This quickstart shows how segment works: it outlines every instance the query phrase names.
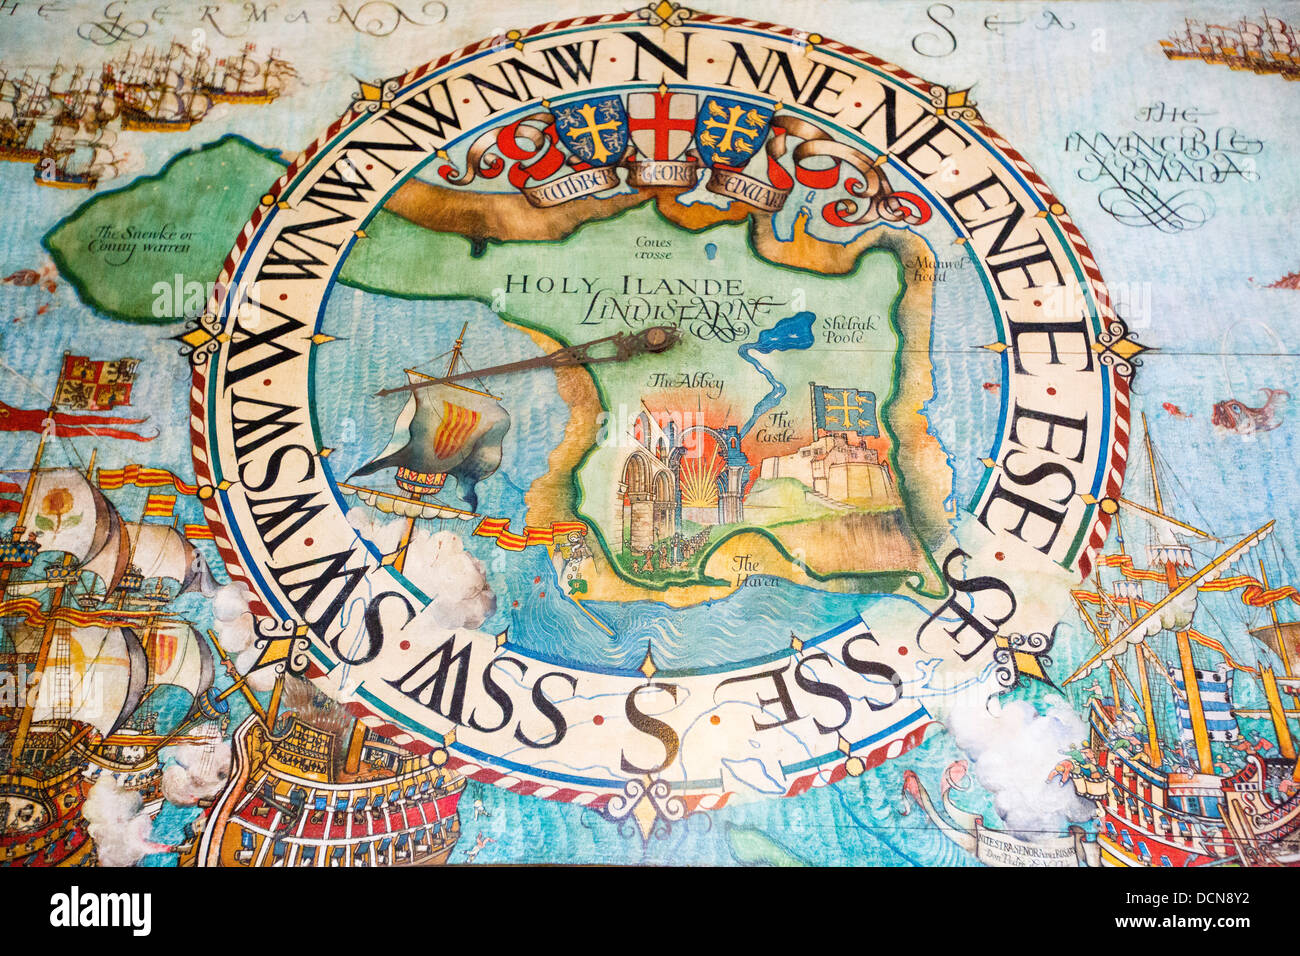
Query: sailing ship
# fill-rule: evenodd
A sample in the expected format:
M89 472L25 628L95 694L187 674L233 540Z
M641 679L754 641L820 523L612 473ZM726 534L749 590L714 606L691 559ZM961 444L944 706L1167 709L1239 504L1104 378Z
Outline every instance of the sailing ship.
M468 780L446 766L447 751L440 749L419 757L372 735L363 723L299 679L285 681L286 712L281 715L254 712L234 733L232 774L225 788L191 827L190 836L179 857L179 865L243 867L357 867L438 865L446 862L461 835L458 805Z
M15 78L0 68L0 160L35 163L40 157L40 149L29 145L36 127L35 121L29 114L34 89L29 74Z
M201 89L216 103L265 105L272 102L281 95L288 80L298 75L289 62L279 57L279 50L274 49L264 60L257 61L255 44L250 43L245 45L237 57L217 60L211 72L201 84Z
M126 130L149 132L180 132L188 130L203 118L213 105L213 99L201 90L177 88L162 83L148 88L124 93L121 107L122 127Z
M197 54L174 40L168 50L129 51L93 70L79 63L70 69L59 61L46 71L27 69L18 75L0 64L0 160L36 164L34 182L45 187L68 189L93 189L102 181L121 174L124 160L114 147L116 128L140 132L183 132L200 122L217 103L265 104L277 99L297 72L274 51L266 60L257 59L253 45L246 46L239 57L212 63L206 48Z
M342 490L383 513L405 517L406 521L398 548L384 560L401 573L416 520L473 519L477 506L476 484L496 471L502 461L502 443L511 423L509 414L494 394L407 369L408 398L395 423L391 440L380 453L353 473L351 480L395 467L395 492L341 482ZM442 491L448 476L454 476L468 511L428 499ZM453 345L444 379L460 373L467 322Z
M178 132L187 130L202 119L213 106L213 100L203 89L203 77L207 70L207 50L196 55L185 46L174 40L166 51L150 49L139 55L131 49L117 60L105 65L103 72L105 84L111 83L118 96L115 105L121 117L123 129L147 132Z
M1158 454L1148 430L1145 437L1151 496L1145 503L1124 498L1100 503L1116 515L1116 550L1101 557L1100 566L1118 575L1107 584L1098 572L1090 587L1072 591L1075 608L1098 645L1098 651L1064 682L1068 685L1104 668L1109 681L1094 680L1088 702L1089 741L1066 766L1078 794L1097 803L1102 862L1112 865L1275 865L1300 863L1300 766L1290 721L1298 712L1283 701L1300 693L1293 666L1300 654L1300 623L1279 620L1278 602L1298 597L1295 588L1271 586L1267 556L1282 563L1271 538L1273 521L1227 543L1168 510L1169 484L1161 480ZM1253 662L1237 660L1230 645L1198 629L1197 618L1217 622L1227 616L1241 617L1240 626L1223 629L1251 643ZM1271 733L1242 734L1240 720L1267 718ZM1147 530L1147 555L1126 550L1137 526ZM1254 710L1233 701L1253 685L1265 706ZM1248 618L1266 609L1270 621L1253 627Z
M1161 41L1160 45L1167 58L1175 60L1197 59L1209 63L1225 65L1234 70L1249 70L1259 74L1272 73L1281 75L1288 80L1300 80L1300 45L1291 26L1278 18L1268 15L1265 10L1262 24L1243 18L1235 24L1212 24L1186 19L1183 31Z
M122 161L113 148L116 137L110 130L103 129L92 139L64 139L60 127L56 125L54 133L42 146L35 161L34 181L39 185L53 188L74 189L94 189L101 180L114 177L119 174Z
M23 484L14 526L0 538L0 663L14 682L0 714L0 865L83 865L95 862L95 848L80 810L94 782L108 776L118 788L138 792L145 812L156 813L162 803L160 750L170 744L210 741L211 736L186 736L199 723L221 719L227 707L212 686L216 674L211 650L188 619L170 609L176 598L190 590L211 589L211 578L193 545L172 526L140 520L128 523L94 484L94 454L87 468L48 467L43 460L52 428L42 431L31 468L9 474ZM156 727L162 688L177 688L189 697L185 717L164 735ZM69 361L65 360L48 418L55 419Z

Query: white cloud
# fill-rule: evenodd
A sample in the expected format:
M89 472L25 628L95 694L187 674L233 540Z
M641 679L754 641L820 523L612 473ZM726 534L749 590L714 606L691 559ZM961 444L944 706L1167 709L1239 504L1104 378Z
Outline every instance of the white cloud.
M171 849L151 841L152 817L142 810L142 800L138 792L123 787L111 775L105 774L98 778L92 787L83 806L82 813L88 824L88 831L96 844L100 865L112 867L134 866L145 855Z
M1017 700L1002 702L997 696L984 701L966 696L951 712L945 721L957 745L971 757L973 773L982 785L994 795L996 811L1010 829L1029 839L1060 834L1070 823L1086 820L1093 815L1092 805L1079 797L1072 788L1047 779L1066 749L1087 737L1086 727L1063 698L1052 701L1041 715L1031 702Z
M447 629L477 628L496 611L496 598L487 582L485 565L466 550L460 535L444 530L432 532L417 527L412 535L403 571L404 576L431 598L431 603L421 617ZM367 508L357 507L349 511L348 518L353 527L383 553L395 551L399 545L405 518L378 520Z
M163 772L162 786L164 795L170 803L180 806L193 806L201 799L212 797L219 793L228 779L231 766L231 745L215 736L210 744L182 744L165 749L161 757L168 762Z

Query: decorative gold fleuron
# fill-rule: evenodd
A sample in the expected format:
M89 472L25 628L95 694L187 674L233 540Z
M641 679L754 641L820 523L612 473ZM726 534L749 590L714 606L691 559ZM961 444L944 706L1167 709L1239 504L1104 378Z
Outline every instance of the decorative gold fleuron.
M322 333L318 333L312 336L312 343L317 346L331 342L336 340L336 337Z
M797 652L802 650L804 646L804 642L800 639L792 632L790 644L793 649Z
M651 650L648 644L645 658L639 670L649 681L658 670L653 660Z
M638 17L651 26L658 26L666 32L670 28L681 26L694 15L694 11L690 10L671 0L662 0L654 4L649 4L637 11Z
M367 102L373 102L377 103L382 102L383 94L382 86L378 84L363 81L359 81L359 89L360 93L358 99Z
M661 82L658 87L657 90L661 97L666 95L669 89L666 83L661 78Z
M1123 319L1117 317L1107 322L1106 328L1098 333L1097 340L1092 347L1102 365L1112 368L1122 377L1130 380L1142 362L1138 357L1148 349L1136 340L1136 336L1129 330Z
M330 447L326 447L319 450L318 454L320 458L325 459L329 457L333 453L334 449Z
M176 337L179 341L193 349L198 349L211 342L216 341L216 336L201 325Z
M967 121L979 120L979 113L969 96L970 88L959 90L949 90L945 87L937 84L930 89L932 106L936 116L945 117Z
M1131 338L1125 337L1114 342L1109 345L1104 345L1099 342L1093 344L1092 349L1098 354L1108 351L1112 351L1126 361L1146 350L1146 347L1139 344Z
M987 344L979 347L1000 354L1005 351L1008 347L1007 343L998 342Z
M443 736L443 740L444 746L450 747L457 741L456 729L453 725Z
M631 814L637 825L642 837L643 841L648 841L659 815L659 810L649 796L647 791L635 805Z
M310 639L308 626L290 620L281 622L270 618L259 618L254 625L256 633L255 644L260 652L258 658L246 673L273 665L282 673L304 674L309 662ZM233 662L229 662L228 669L233 667Z
M524 48L524 44L521 31L513 29L506 32L507 39L512 41L515 49L521 52Z
M353 110L371 112L391 108L394 98L401 86L401 75L378 81L367 81L357 78L358 90L353 93Z
M1055 641L1055 629L1049 634L1043 633L996 635L994 641L996 648L994 659L997 669L996 676L1000 683L1008 689L1015 686L1023 677L1053 685L1045 667L1051 660L1049 653Z
M847 756L851 753L852 747L851 743L841 734L838 737L837 748L839 751Z
M620 825L620 835L623 831L622 824L628 821L634 822L644 844L653 836L665 837L670 832L673 824L687 817L686 805L682 799L673 795L671 785L665 780L645 776L640 778L628 780L622 793L614 795L599 812L607 819Z
M995 467L996 462L993 458L987 457L981 457L980 462L987 468L991 468Z
M500 647L504 646L508 638L508 628L496 635L496 646Z

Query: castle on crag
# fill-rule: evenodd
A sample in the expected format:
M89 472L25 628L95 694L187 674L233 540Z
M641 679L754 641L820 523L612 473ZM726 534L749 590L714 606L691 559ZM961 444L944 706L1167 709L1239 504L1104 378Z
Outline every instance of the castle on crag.
M901 504L892 474L887 464L880 462L877 450L867 446L851 432L834 432L825 434L789 455L763 459L760 469L760 479L794 478L807 486L815 496L860 506Z
M874 393L853 388L836 388L810 383L810 398L813 440L790 455L764 458L760 467L760 479L792 478L806 486L813 496L827 503L838 503L861 507L891 506L902 504L889 465L880 461L880 452L867 441L881 435L876 420L876 399Z

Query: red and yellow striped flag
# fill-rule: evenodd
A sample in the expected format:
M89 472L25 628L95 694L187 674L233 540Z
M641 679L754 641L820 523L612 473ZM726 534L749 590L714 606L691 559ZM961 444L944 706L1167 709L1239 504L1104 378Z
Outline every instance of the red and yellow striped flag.
M108 470L100 469L98 474L99 488L106 490L116 490L128 485L134 485L138 487L158 487L170 484L179 494L195 495L198 489L196 484L188 484L168 470L144 466L137 464L130 464L122 468Z
M172 517L178 496L155 493L150 493L147 499L143 513L145 517Z
M505 518L484 518L472 533L476 536L496 537L501 533L509 529L509 519Z
M557 541L562 540L570 533L577 532L585 535L589 531L585 523L576 521L556 522L549 526L525 526L523 535L509 530L510 520L506 518L483 518L473 532L473 535L495 538L499 546L506 550L520 551L529 546L550 545Z
M497 537L497 542L498 546L504 549L512 551L522 551L528 544L527 539L522 535L508 531L503 531Z
M214 540L215 534L207 524L186 524L184 527L184 536L189 539L194 540Z

